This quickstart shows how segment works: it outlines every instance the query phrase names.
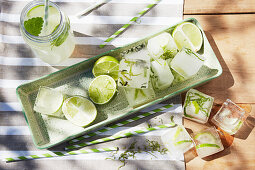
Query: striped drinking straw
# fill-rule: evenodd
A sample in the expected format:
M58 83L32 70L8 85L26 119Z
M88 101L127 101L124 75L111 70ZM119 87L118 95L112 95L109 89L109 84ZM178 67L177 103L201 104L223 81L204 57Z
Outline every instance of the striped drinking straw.
M81 143L74 145L67 146L65 149L67 150L76 149L87 146L101 143L110 141L115 140L126 137L129 137L135 135L146 133L148 132L157 130L162 129L173 127L177 126L176 125L173 121L173 115L171 118L172 122L168 124L163 124L158 126L147 128L143 128L128 132L124 133L125 132L121 133L122 132L112 135L113 136L103 138L88 142Z
M71 144L75 143L90 137L95 136L101 133L117 128L123 126L127 124L135 121L149 116L154 114L158 112L161 112L169 108L173 107L173 104L170 104L163 106L150 111L129 119L113 125L109 126L106 127L95 132L84 135L80 137L74 139L68 142Z
M107 152L112 151L116 151L119 149L116 147L110 147L108 148L92 149L80 150L67 152L63 151L54 151L43 154L33 155L24 156L14 157L3 158L2 160L6 162L10 162L26 160L36 159L43 158L47 158L58 157L74 155L82 154L93 153Z
M104 42L104 43L100 45L100 48L103 48L107 43L111 41L115 38L127 28L139 18L145 14L150 9L161 1L162 0L154 0L154 3L147 5L147 7L145 8L134 17L126 24L123 26L117 31L107 39Z

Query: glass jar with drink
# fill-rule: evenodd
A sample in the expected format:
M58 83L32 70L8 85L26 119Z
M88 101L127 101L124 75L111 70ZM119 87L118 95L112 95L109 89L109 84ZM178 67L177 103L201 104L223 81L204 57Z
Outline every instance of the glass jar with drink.
M73 52L75 47L75 43L72 30L71 31L69 18L65 15L55 3L45 0L37 0L29 3L25 6L21 14L20 19L20 30L24 40L32 49L36 56L40 58L45 62L52 64L58 64L70 57Z

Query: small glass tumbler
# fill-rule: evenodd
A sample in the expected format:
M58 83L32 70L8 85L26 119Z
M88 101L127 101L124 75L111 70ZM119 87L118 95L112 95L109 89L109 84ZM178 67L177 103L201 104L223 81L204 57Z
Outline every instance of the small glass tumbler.
M69 19L60 9L55 3L49 1L48 13L47 22L45 22L45 12L44 0L37 0L29 3L25 6L21 13L20 18L20 31L22 36L24 40L31 48L37 57L41 58L45 62L51 64L58 64L70 57L73 52L75 47L75 43L73 33L70 27L70 23Z

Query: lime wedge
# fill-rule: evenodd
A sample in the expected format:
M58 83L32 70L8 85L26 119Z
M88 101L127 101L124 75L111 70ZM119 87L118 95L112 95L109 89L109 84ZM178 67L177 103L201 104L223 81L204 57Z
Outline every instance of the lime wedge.
M199 141L201 143L208 143L212 144L216 143L217 140L215 136L214 138L214 135L208 132L201 132L203 133L199 133L193 138Z
M75 125L83 127L88 125L94 121L97 115L97 111L95 106L92 102L87 99L83 97L77 96L73 96L75 97L71 97L65 100L63 104L62 110L66 118Z
M48 23L47 28L43 28L40 35L38 36L45 36L51 34L59 24L60 22L61 17L60 13L55 7L51 6L49 6L48 13ZM43 5L38 5L33 8L27 13L25 21L26 20L33 18L38 17L44 18L45 12L45 6Z
M111 76L114 80L117 80L118 78L119 65L119 61L115 58L111 56L105 56L100 58L99 58L94 65L92 72L95 77L102 75L107 75Z
M200 144L196 146L196 149L206 147L211 147L220 148L220 146L216 144L204 143L205 144Z
M104 104L110 101L114 95L116 91L116 84L115 80L111 77L107 75L101 75L97 77L90 83L89 88L89 96L94 103L99 104Z
M64 95L60 92L55 90L48 87L42 87L44 86L40 87L39 91L37 95L35 103L34 108L35 111L40 113L43 114L59 117L63 117L63 114L60 109L64 100Z
M190 22L184 22L180 24L179 24L174 30L172 34L173 37L179 50L181 50L183 46L184 47L188 48L194 51L195 52L199 51L202 45L203 41L203 39L202 34L199 28L194 24Z

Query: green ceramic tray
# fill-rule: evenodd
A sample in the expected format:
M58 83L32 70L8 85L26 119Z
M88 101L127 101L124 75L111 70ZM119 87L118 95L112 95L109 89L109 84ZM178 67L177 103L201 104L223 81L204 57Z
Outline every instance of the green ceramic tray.
M23 112L31 132L34 143L38 149L42 149L51 147L79 136L118 120L134 113L140 110L163 101L196 86L200 85L221 75L222 71L221 66L210 45L200 25L196 19L192 18L183 21L192 22L197 25L202 31L204 39L203 45L199 53L205 55L206 61L196 76L178 84L173 85L167 89L161 92L157 92L155 100L147 103L136 108L131 108L120 89L118 93L112 101L104 105L97 105L98 115L95 121L90 125L84 128L73 125L68 120L45 116L33 111L33 107L38 90L40 86L46 86L55 88L71 95L79 95L88 96L87 92L88 86L92 79L93 79L92 68L95 61L102 56L109 55L120 59L120 53L134 47L147 42L147 40L165 31L172 33L174 27L180 23L178 23L155 34L151 35L133 43L117 48L96 56L84 61L48 75L28 83L21 85L17 88L17 95L23 107Z

